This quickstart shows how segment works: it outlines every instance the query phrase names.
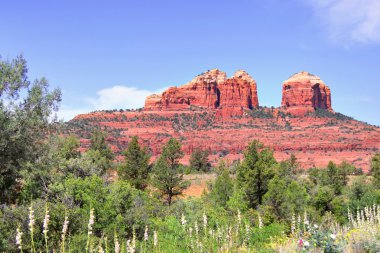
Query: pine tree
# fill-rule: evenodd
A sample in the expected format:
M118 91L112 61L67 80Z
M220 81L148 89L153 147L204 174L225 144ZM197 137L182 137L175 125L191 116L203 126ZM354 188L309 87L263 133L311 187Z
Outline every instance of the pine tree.
M187 182L183 181L183 175L181 170L179 161L184 155L181 149L181 144L175 138L171 138L162 149L162 153L156 163L153 169L152 181L153 185L161 192L162 196L165 196L167 204L170 206L172 202L174 197L182 194L184 189L186 189L188 185Z
M263 203L263 195L267 192L268 188L269 181L273 178L275 173L274 168L277 164L272 151L267 148L263 148L263 145L259 141L255 140L249 144L247 148L244 153L244 159L238 169L237 174L237 179L238 187L242 189L245 193L249 202L250 207L255 208Z
M147 185L147 181L150 169L149 160L150 158L147 152L146 148L141 148L138 142L138 137L134 136L128 145L128 147L124 153L125 160L119 168L118 170L118 174L121 179L128 180L131 184L133 186L138 189L144 190Z

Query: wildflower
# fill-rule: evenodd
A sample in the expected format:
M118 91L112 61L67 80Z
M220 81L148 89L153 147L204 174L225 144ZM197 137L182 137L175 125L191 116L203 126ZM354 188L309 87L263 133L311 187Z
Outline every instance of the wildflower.
M33 207L32 204L29 208L29 227L31 238L31 244L32 244L31 246L32 252L35 252L34 243L34 228L35 220Z
M115 253L120 253L120 246L117 236L117 234L115 234Z
M34 230L35 219L34 218L34 211L32 205L29 208L29 229L32 234Z
M155 248L158 244L158 235L157 231L154 231L154 246Z
M197 238L198 236L199 230L197 222L195 222L195 232Z
M259 227L260 229L264 226L263 225L262 219L260 214L258 215L259 223Z
M18 246L18 250L19 248L22 252L22 236L23 234L20 230L20 228L17 228L16 241L16 245Z
M238 220L238 225L242 224L241 223L241 213L239 209L238 210L237 218Z
M303 247L303 240L301 239L299 239L298 244L299 247Z
M294 212L292 216L291 227L291 233L294 234L296 229L296 223L295 216Z
M65 217L62 230L62 240L64 240L66 234L68 229L68 225L69 223L68 218L66 215Z
M314 224L314 228L317 229L318 229L318 225L316 224Z
M330 237L331 239L335 240L336 239L336 235L335 234L331 234Z
M49 211L47 205L46 207L45 214L43 224L43 232L45 235L45 237L47 237L48 227L50 219Z
M208 222L207 217L205 212L204 210L203 217L203 222L204 228L206 231L207 224Z
M90 216L88 226L88 235L91 235L92 233L92 227L94 223L94 218L95 218L94 214L94 210L93 207L90 211Z
M183 226L185 226L187 222L186 219L185 215L182 213L181 220L182 227Z
M148 227L146 224L144 234L144 241L148 241Z
M304 245L305 247L309 247L310 245L311 244L307 241L304 241Z

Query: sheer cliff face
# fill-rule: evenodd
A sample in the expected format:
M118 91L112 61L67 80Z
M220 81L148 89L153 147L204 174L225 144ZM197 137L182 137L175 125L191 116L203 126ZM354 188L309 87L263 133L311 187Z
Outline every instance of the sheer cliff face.
M303 115L316 109L326 109L332 111L331 100L331 92L329 87L317 76L311 74L307 72L301 72L292 76L287 80L283 82L282 99L282 106L290 113L296 115Z
M244 71L237 71L233 77L227 78L226 73L217 69L213 69L196 77L188 83L179 87L172 87L163 92L161 95L153 95L146 98L145 105L145 110L177 110L189 108L191 106L204 107L214 109L220 109L228 111L242 112L244 108L251 109L258 106L258 102L256 82Z

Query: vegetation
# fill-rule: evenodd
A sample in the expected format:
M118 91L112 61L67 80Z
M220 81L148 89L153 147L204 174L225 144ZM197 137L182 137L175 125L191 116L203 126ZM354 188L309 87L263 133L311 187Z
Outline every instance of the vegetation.
M197 147L193 153L192 153L189 161L190 165L190 168L195 171L199 171L206 172L210 171L211 165L208 158L209 154L209 151L207 150L202 151L202 150L198 148Z
M20 57L11 62L0 62L0 137L0 252L244 252L380 252L380 157L378 153L372 157L371 175L357 175L357 169L348 163L335 164L331 161L326 168L312 168L307 171L300 171L295 155L280 163L275 159L271 150L255 140L250 143L244 153L244 159L230 165L228 161L220 160L218 165L210 171L216 172L216 178L199 198L181 198L188 184L183 178L182 152L179 140L172 138L165 143L159 156L152 164L146 148L139 144L137 137L133 137L124 153L124 161L120 163L116 160L107 142L107 133L97 130L92 133L90 147L84 152L76 135L60 135L52 128L58 124L49 120L60 99L59 91L48 92L47 82L41 80L31 85L27 82L25 61ZM199 171L209 171L207 154L197 150L192 159L192 167ZM118 178L114 173L118 167Z

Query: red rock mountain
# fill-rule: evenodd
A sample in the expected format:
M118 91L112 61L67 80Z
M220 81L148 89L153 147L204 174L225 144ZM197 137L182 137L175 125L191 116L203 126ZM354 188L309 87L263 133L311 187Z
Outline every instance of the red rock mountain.
M380 128L358 121L333 111L331 105L331 92L325 83L318 77L305 72L301 72L291 77L283 83L283 92L282 107L278 108L259 107L256 83L245 71L238 71L229 79L223 71L215 69L198 76L183 86L169 88L161 94L149 96L145 102L145 108L137 110L102 111L79 115L67 124L67 131L80 136L84 151L88 146L93 128L101 128L109 133L108 141L114 151L119 154L126 148L131 137L137 135L143 145L147 146L155 159L160 154L162 145L170 138L174 137L180 140L185 154L183 162L187 163L190 155L196 147L209 150L211 162L215 164L221 158L233 161L242 158L243 151L250 141L257 139L273 149L278 160L288 159L291 154L295 154L302 167L325 166L331 160L338 163L344 161L352 162L357 167L368 171L371 156L380 150Z
M233 77L227 78L226 73L217 69L213 69L205 73L200 74L187 84L179 87L171 87L161 94L156 94L148 96L145 102L145 110L185 110L194 107L200 107L212 109L218 109L219 113L224 116L231 116L242 115L244 109L248 109L257 108L259 104L258 101L256 81L244 71L240 70L235 73Z
M307 72L301 72L292 76L287 80L283 82L282 99L282 105L286 110L288 112L295 115L304 115L316 109L326 109L332 111L331 102L331 95L330 88L317 76L311 74Z

